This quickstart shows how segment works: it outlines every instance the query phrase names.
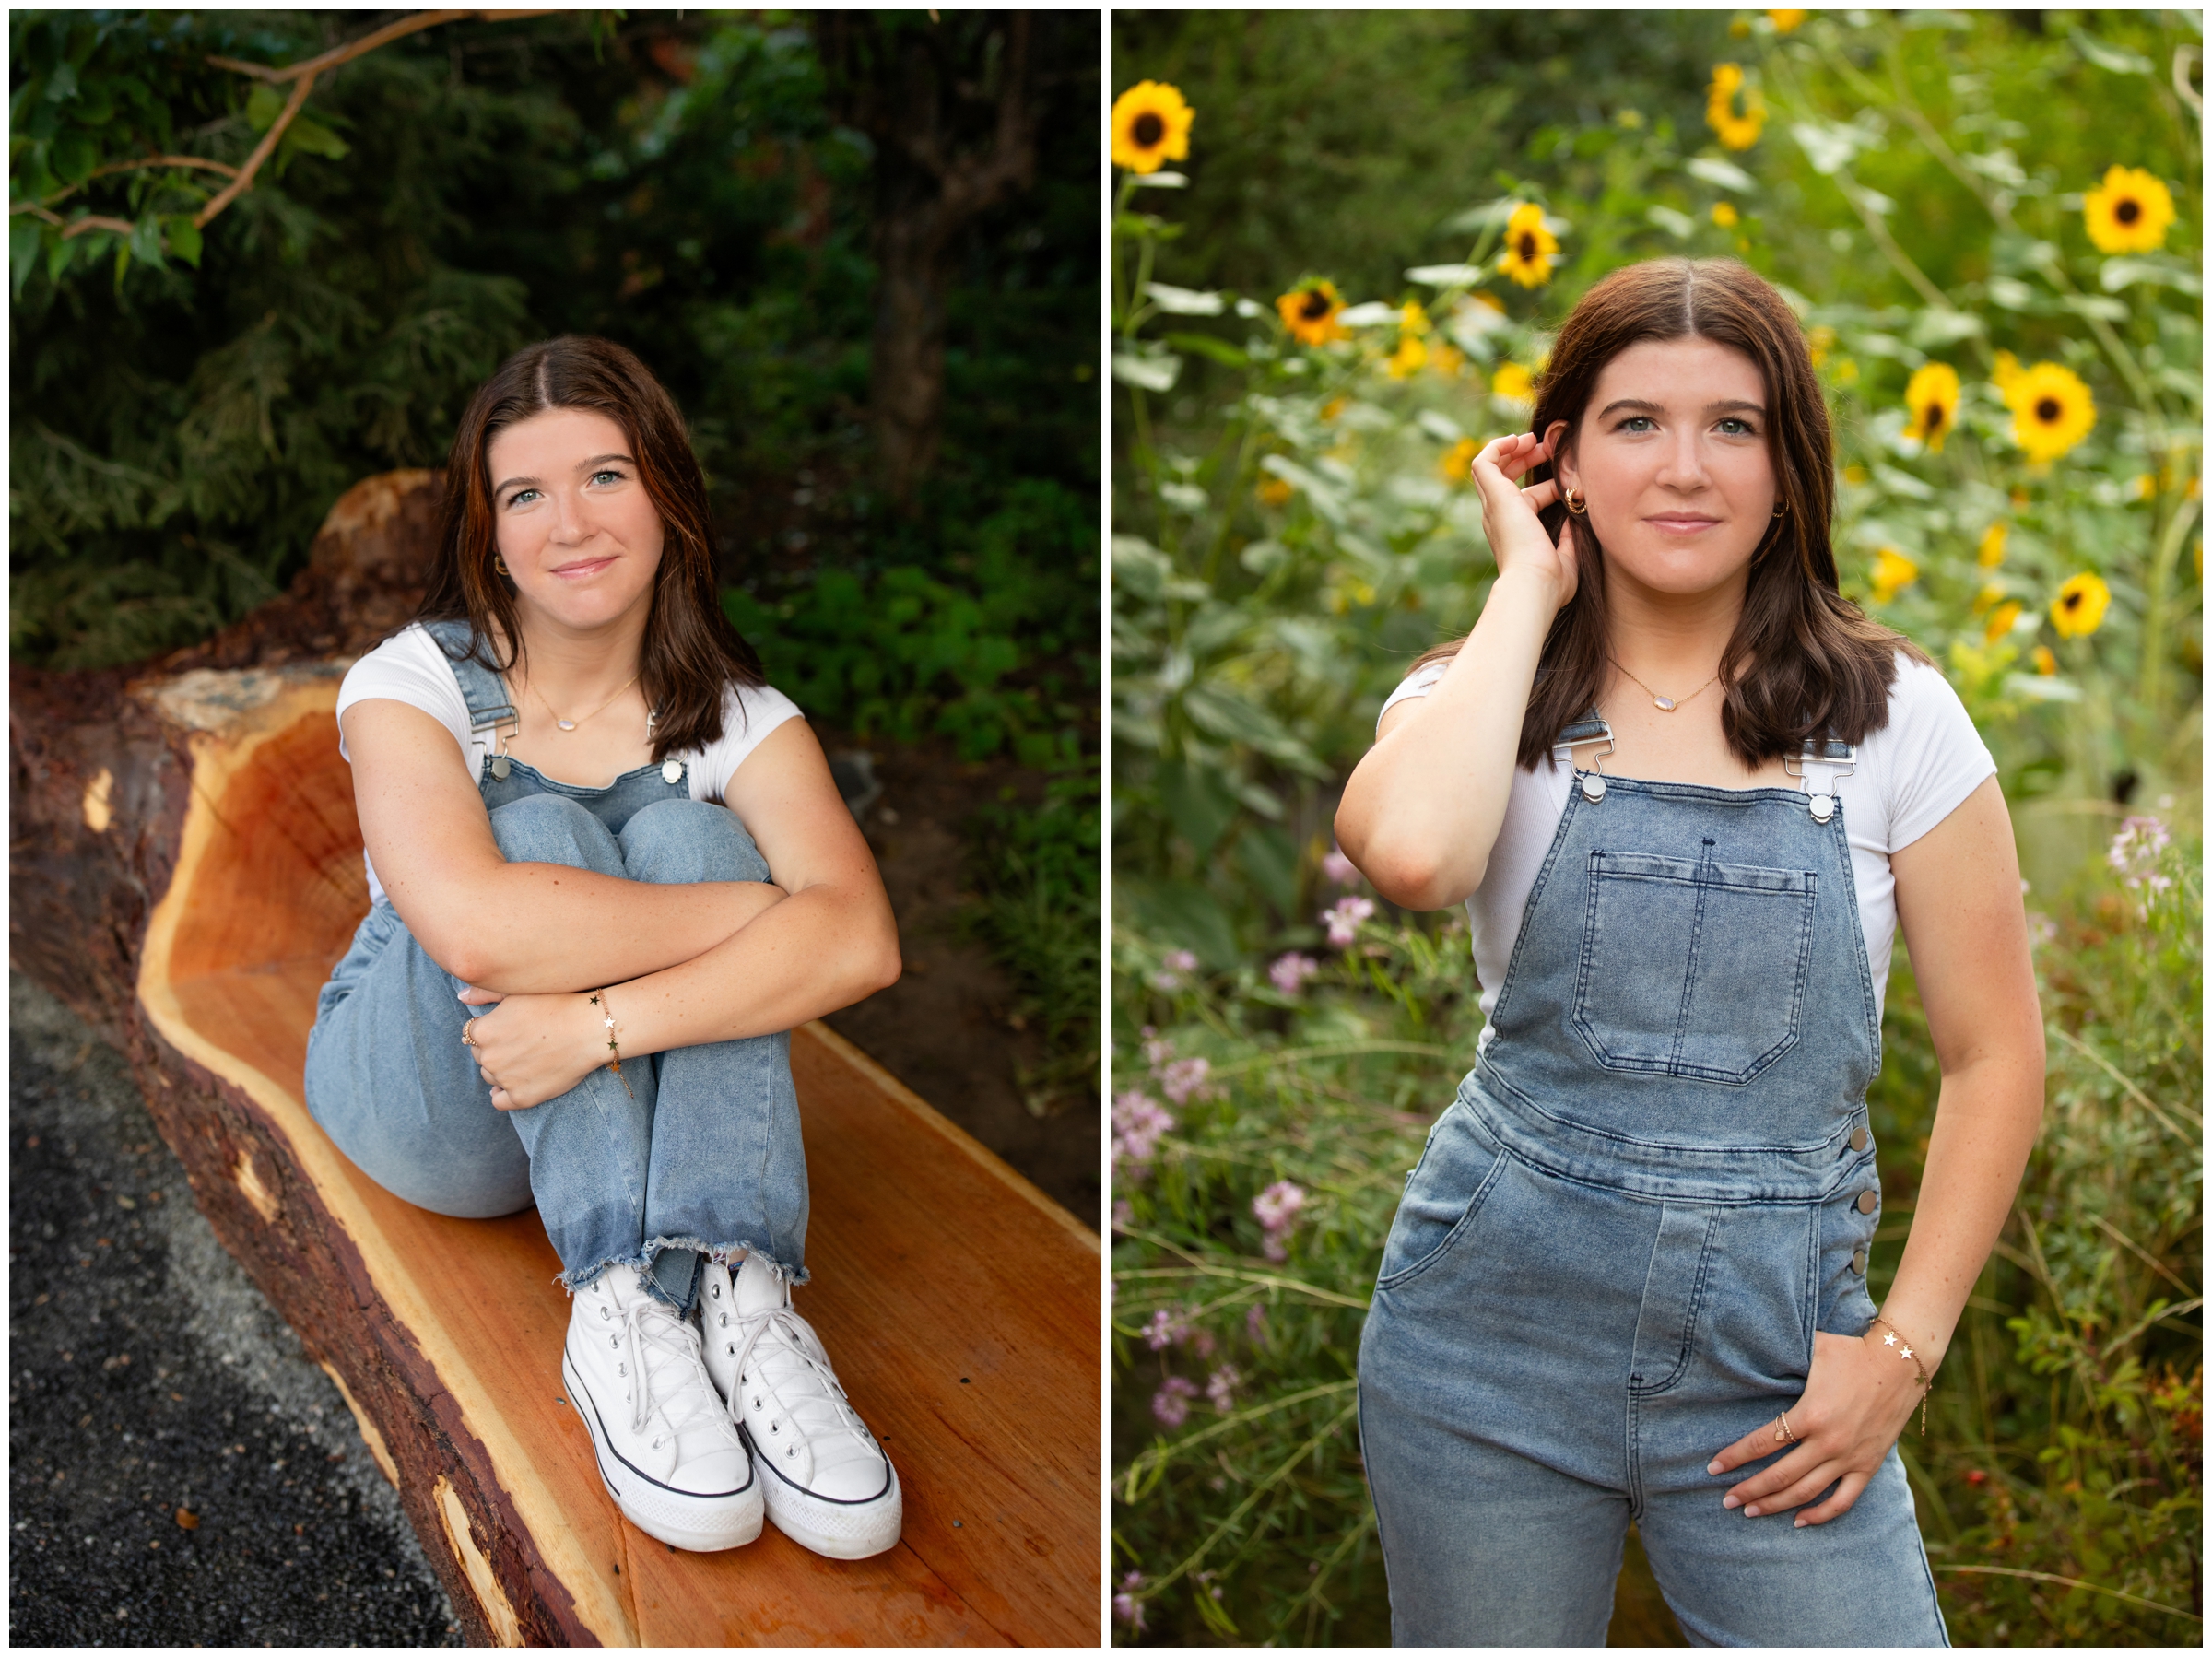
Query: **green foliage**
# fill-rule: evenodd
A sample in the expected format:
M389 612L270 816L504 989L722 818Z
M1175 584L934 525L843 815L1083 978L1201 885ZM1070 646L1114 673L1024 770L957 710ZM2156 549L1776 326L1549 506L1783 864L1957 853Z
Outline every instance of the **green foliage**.
M1100 1064L1099 1017L1101 852L1099 769L1095 759L1085 756L1049 781L1041 806L1018 805L1006 799L984 810L971 827L969 874L982 904L972 923L997 959L1014 975L1019 992L1014 1014L1041 1027L1046 1052L1041 1064L1017 1076L1028 1108L1041 1116L1066 1109L1096 1109Z
M1572 95L1499 65L1468 70L1461 91L1498 111L1483 172L1454 203L1306 214L1317 185L1295 182L1265 209L1207 184L1216 149L1244 164L1274 140L1218 90L1298 44L1335 99L1314 124L1353 153L1343 176L1392 180L1441 75L1410 76L1383 136L1348 107L1364 65L1416 25L1347 24L1340 58L1324 17L1132 26L1123 43L1168 41L1197 113L1187 196L1124 178L1114 222L1115 528L1112 546L1116 1134L1115 1569L1122 1632L1169 1641L1379 1639L1387 1613L1346 1407L1357 1334L1398 1185L1477 1034L1464 925L1370 921L1342 953L1323 948L1314 913L1341 890L1323 863L1336 783L1371 743L1376 709L1416 653L1470 628L1494 574L1465 465L1481 441L1522 429L1553 327L1594 280L1637 257L1735 253L1780 285L1811 334L1840 439L1837 545L1846 592L1941 662L1998 758L2037 902L2061 915L2037 950L2051 1041L2052 1110L2011 1223L1957 1336L1922 1444L1906 1444L1954 1639L2147 1642L2195 1638L2197 1550L2200 1037L2194 864L2169 849L2150 911L2092 862L2131 798L2152 800L2175 833L2194 823L2201 723L2198 128L2163 76L2195 27L2171 14L2100 14L2095 35L1985 16L1817 14L1787 34L1764 16L1643 19L1673 41L1633 82L1569 44ZM1917 1188L1936 1069L1907 967L1891 988L1877 1114L1888 1191ZM2177 217L2160 248L2107 254L2088 237L2081 198L2114 163L2146 169L2171 190ZM2017 362L2066 367L2096 404L2095 428L2053 459L2030 458L2000 384ZM1724 149L1701 116L1712 53L1745 65L1767 114L1747 148ZM1563 247L1547 282L1524 289L1497 271L1500 230L1516 202L1541 205ZM1340 338L1297 341L1273 301L1316 270L1341 274ZM1907 382L1940 361L1963 387L1941 449L1908 432ZM2091 576L2112 594L2093 629L2060 603ZM1282 1211L1281 1181L1307 1196L1288 1228L1261 1223ZM1172 74L1132 51L1116 83ZM1322 958L1309 983L1286 957Z
M968 548L949 560L959 586L903 563L869 574L832 568L774 605L734 589L724 599L732 621L761 652L771 680L809 711L866 734L910 742L927 730L951 736L964 758L980 759L1006 749L1030 766L1072 762L1081 741L1077 692L1096 689L1096 660L1083 629L1086 604L1097 588L1096 528L1089 503L1050 481L1026 480L1012 485L1006 505L963 537ZM1036 666L1062 655L1073 660L1083 676L1074 687L1061 671Z

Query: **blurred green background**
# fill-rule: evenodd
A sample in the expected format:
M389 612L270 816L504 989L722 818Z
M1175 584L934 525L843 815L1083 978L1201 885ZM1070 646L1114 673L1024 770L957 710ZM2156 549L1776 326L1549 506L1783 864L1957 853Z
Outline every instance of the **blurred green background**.
M1634 258L1733 254L1780 285L1806 325L1838 426L1838 554L1846 593L1941 663L1996 756L2020 842L2050 1050L2043 1139L1934 1392L1927 1439L1902 1445L1953 1639L1960 1643L2193 1643L2201 1637L2201 15L2194 13L1741 12L1559 14L1117 12L1109 90L1165 82L1194 112L1185 157L1130 142L1114 174L1112 542L1114 1590L1117 1639L1163 1641L1382 1640L1388 1615L1350 1412L1355 1342L1402 1177L1471 1058L1479 1026L1463 918L1394 914L1328 853L1334 802L1387 693L1418 652L1470 628L1493 573L1465 464L1480 441L1522 429L1552 329L1594 279ZM1888 1197L1870 1280L1879 1298L1910 1221L1935 1099L1934 1057L1902 951L1888 995L1885 1074L1871 1101ZM1613 1629L1619 1644L1681 1639L1633 1550ZM1502 227L1516 204L1540 208L1559 254L1526 285L1499 269ZM1315 328L1297 338L1277 301L1324 281ZM2124 234L2100 191L2112 167L2140 210Z
M223 170L145 162L179 154L238 169L283 122L288 87L218 63L287 66L370 36L402 12L11 12L10 644L15 664L53 669L103 668L196 641L286 588L331 502L364 475L441 463L465 397L510 350L557 333L598 333L633 348L676 395L710 481L730 613L807 713L855 740L923 746L966 782L974 927L1017 980L1021 1008L1051 1034L1032 1090L1038 1102L1096 1095L1099 161L1085 124L1100 83L1096 18L993 13L593 12L447 23L396 39L320 76L245 194L207 219Z

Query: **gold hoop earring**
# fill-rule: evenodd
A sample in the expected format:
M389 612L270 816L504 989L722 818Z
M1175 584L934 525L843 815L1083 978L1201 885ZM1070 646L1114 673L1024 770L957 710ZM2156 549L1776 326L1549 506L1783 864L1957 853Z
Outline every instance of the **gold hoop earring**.
M495 551L494 561L494 567L497 573L502 576L511 577L511 572L503 561L503 558Z
M1786 499L1780 499L1777 502L1771 514L1772 518L1778 521L1786 515L1788 509Z
M1562 493L1562 500L1570 513L1578 516L1587 515L1586 495L1578 499L1577 491L1570 488Z

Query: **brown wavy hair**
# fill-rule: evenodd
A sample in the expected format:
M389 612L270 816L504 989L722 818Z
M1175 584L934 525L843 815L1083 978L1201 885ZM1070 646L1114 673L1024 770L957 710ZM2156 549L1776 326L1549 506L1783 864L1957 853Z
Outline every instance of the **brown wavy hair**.
M1747 767L1795 753L1826 733L1852 744L1887 724L1896 652L1924 662L1924 652L1842 597L1829 529L1835 502L1830 417L1801 329L1771 285L1734 259L1647 261L1612 273L1585 293L1559 331L1539 385L1531 429L1539 435L1562 420L1568 427L1554 452L1571 452L1600 373L1612 358L1636 343L1699 337L1740 350L1760 368L1771 405L1767 438L1784 513L1772 524L1754 556L1742 614L1719 664L1723 732L1732 752ZM1605 558L1590 521L1555 501L1539 517L1555 538L1562 520L1571 525L1579 572L1576 595L1555 615L1545 641L1518 746L1518 764L1529 769L1550 753L1559 733L1595 704L1608 668ZM1465 639L1426 652L1416 667L1454 656ZM1528 473L1524 485L1554 476L1548 460Z
M465 654L502 675L524 654L513 583L498 572L488 448L497 432L547 410L575 407L603 414L621 427L664 528L664 546L641 648L640 680L648 706L656 711L652 758L706 746L723 735L724 687L765 685L760 659L732 625L719 604L711 517L704 481L680 412L665 390L632 352L604 339L571 335L528 347L510 357L476 394L460 422L444 472L438 550L416 621L466 620L474 630ZM508 660L498 661L495 636L508 640Z

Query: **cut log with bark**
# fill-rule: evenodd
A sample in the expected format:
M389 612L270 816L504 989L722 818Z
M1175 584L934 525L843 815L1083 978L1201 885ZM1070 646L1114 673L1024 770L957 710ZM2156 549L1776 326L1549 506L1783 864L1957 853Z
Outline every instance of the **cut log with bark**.
M818 1023L794 1032L793 1047L813 1194L808 1286L800 1299L902 1475L906 1532L895 1551L863 1562L827 1561L768 1529L757 1544L714 1556L674 1552L627 1525L606 1491L557 1367L568 1315L555 1257L533 1212L492 1222L450 1220L400 1202L352 1167L305 1111L300 1074L317 991L369 904L348 770L337 754L333 710L346 660L405 617L428 546L429 474L371 478L341 499L294 592L207 645L131 674L11 675L11 957L121 1045L215 1229L341 1386L476 1642L515 1644L1097 1643L1101 1594L1098 1239L849 1044Z

